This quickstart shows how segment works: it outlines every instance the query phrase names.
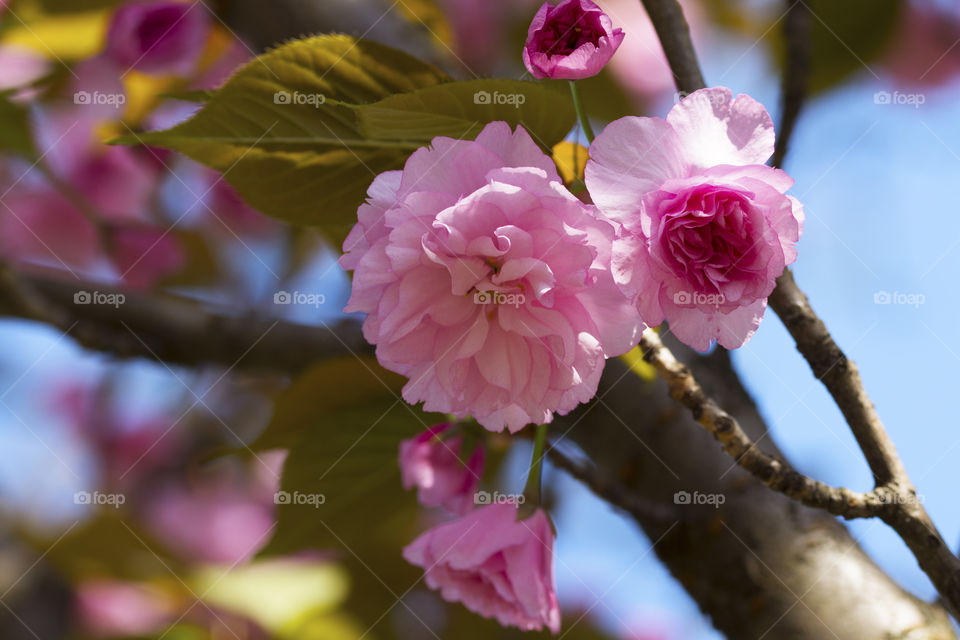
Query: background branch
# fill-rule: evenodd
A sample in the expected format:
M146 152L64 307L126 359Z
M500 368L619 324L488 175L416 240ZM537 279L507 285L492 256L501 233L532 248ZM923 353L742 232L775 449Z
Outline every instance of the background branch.
M358 321L346 320L327 326L309 326L251 315L235 315L207 310L201 302L176 296L132 293L89 282L71 283L3 269L0 273L0 315L38 320L58 328L84 347L120 358L139 357L183 366L214 365L279 372L293 374L320 360L349 353L370 353L372 349L362 336ZM73 298L78 292L123 295L124 302L116 306L104 304L77 304Z

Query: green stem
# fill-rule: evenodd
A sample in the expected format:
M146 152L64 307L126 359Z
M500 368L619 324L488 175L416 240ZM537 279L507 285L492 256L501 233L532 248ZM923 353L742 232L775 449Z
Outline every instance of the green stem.
M588 144L593 142L595 136L586 113L583 107L578 87L574 80L569 81L573 103L582 129L587 139Z
M546 442L547 424L542 424L537 426L535 443L529 472L525 488L523 493L526 499L525 504L539 506L541 503L541 488L542 466Z

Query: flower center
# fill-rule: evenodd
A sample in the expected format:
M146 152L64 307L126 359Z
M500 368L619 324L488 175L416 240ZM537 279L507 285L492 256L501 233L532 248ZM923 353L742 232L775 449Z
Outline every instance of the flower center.
M708 293L721 292L727 283L742 279L754 271L752 267L757 249L753 236L748 207L739 194L712 192L688 198L683 208L664 214L660 239L661 255L674 272L698 291Z
M569 55L581 46L588 43L598 45L599 39L605 32L600 22L600 13L595 11L583 12L576 5L571 4L549 17L540 32L540 50L550 55Z

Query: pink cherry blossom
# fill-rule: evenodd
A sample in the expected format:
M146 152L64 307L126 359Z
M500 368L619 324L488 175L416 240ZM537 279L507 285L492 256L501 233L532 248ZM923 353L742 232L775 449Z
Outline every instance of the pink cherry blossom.
M556 634L560 629L560 612L556 595L552 567L554 534L547 516L540 508L532 516L518 521L517 505L500 503L483 507L462 518L438 526L426 532L404 549L403 556L409 562L425 569L425 581L430 588L438 589L447 601L458 601L475 613L495 619L504 626L514 626L524 630L539 630L546 627Z
M706 350L714 339L727 349L742 346L757 330L777 278L798 256L794 245L802 231L803 209L795 199L784 194L794 182L786 173L763 164L773 152L774 129L765 107L743 94L733 100L729 88L711 88L692 93L672 109L666 119L629 117L612 122L592 144L586 172L586 185L602 214L623 227L613 247L614 279L636 302L642 318L652 326L668 319L672 333L695 349Z
M148 289L162 279L175 273L183 267L186 261L185 251L179 242L176 235L167 230L159 228L143 228L131 227L117 229L113 234L113 244L111 254L112 261L119 276L129 288L140 290Z
M474 417L489 430L520 430L525 424L550 422L554 412L565 413L594 396L606 357L624 353L637 343L642 326L636 311L612 280L609 261L614 229L564 188L554 165L521 127L513 133L505 122L489 123L475 141L439 137L409 158L403 171L386 172L377 177L369 191L369 202L358 209L359 221L345 241L341 266L356 271L347 311L368 313L362 329L382 365L409 378L402 395L410 403L424 402L426 410Z
M533 77L576 80L589 77L600 73L625 38L622 29L614 29L610 18L591 0L565 0L554 7L546 1L535 16L529 28L527 40L523 52L523 62Z
M206 36L209 30L210 16L204 4L163 0L149 0L141 2L133 2L123 5L115 11L108 30L106 54L113 63L121 68L121 73L133 68L146 73L183 74L189 72L206 45Z
M463 436L458 435L442 439L451 426L448 422L431 427L414 438L401 441L399 449L399 460L404 488L418 487L418 500L426 507L442 507L453 513L467 514L474 507L474 494L483 470L484 454L482 447L477 447L465 463L460 458L463 445Z

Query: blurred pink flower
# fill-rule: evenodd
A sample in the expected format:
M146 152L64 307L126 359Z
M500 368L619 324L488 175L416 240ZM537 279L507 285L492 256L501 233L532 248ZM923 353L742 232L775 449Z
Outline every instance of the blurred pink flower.
M621 28L614 29L611 19L591 0L564 0L555 7L546 1L535 16L529 28L527 40L523 52L523 62L533 77L576 80L589 77L599 73L611 58L624 39L624 32Z
M98 636L115 637L146 636L160 632L173 618L173 602L162 592L138 584L106 580L93 580L80 583L75 592L75 606L80 625L89 632Z
M167 487L147 502L145 517L152 534L187 561L230 565L248 560L267 542L274 523L273 505L252 491L223 482L212 481L193 488L179 486Z
M115 11L108 30L106 53L110 60L120 68L121 75L132 69L147 73L183 75L191 71L205 47L210 25L209 11L204 4L163 0L149 0L124 4Z
M42 187L26 187L21 185L16 187L3 198L3 205L0 209L0 254L16 260L44 263L55 267L80 268L91 266L98 258L100 247L95 227L70 202L57 193Z
M160 280L175 273L184 265L186 258L182 247L173 233L168 230L157 228L130 228L117 228L112 235L111 258L119 276L128 287L139 290L149 289Z
M509 504L493 504L476 510L461 518L428 530L403 550L403 556L408 562L425 569L425 581L430 588L439 589L444 599L451 602L458 601L472 611L485 617L494 618L503 626L514 626L524 630L540 630L545 626L556 635L560 629L560 612L556 595L552 568L554 534L547 515L540 508L530 517L518 521L517 506Z
M115 146L91 146L84 149L71 149L65 146L55 153L72 154L70 158L63 160L66 170L65 178L75 188L108 220L117 221L144 220L149 219L148 207L156 189L159 176L156 166L139 158L139 149Z
M453 513L460 515L468 513L474 507L474 494L483 470L484 456L483 448L478 446L465 463L460 458L464 437L459 435L443 439L444 435L450 428L450 423L442 423L431 427L414 438L401 441L399 449L399 464L401 469L404 488L409 489L418 487L418 500L426 507L442 507Z
M5 91L22 88L42 78L52 71L53 66L50 59L37 53L31 49L16 45L0 44L0 91ZM24 94L17 94L16 98L22 98Z
M948 9L927 1L911 1L903 4L896 31L882 60L883 65L897 86L909 88L933 87L945 84L960 75L960 47L956 46L960 38L960 12L955 8Z
M554 412L565 413L594 396L606 357L624 353L635 345L642 327L635 310L617 288L610 274L610 248L615 230L564 188L553 163L520 127L513 133L505 122L489 123L475 141L438 138L409 158L403 171L381 173L369 189L369 203L359 207L359 221L345 241L341 266L356 271L347 311L368 313L363 326L365 338L377 346L376 355L383 366L410 378L402 393L409 403L425 402L425 410L473 416L488 429L517 431L527 424L551 422Z
M613 275L625 292L634 297L644 320L653 327L667 318L672 333L695 349L706 350L714 339L728 349L740 347L753 335L760 323L776 278L797 258L795 243L800 237L803 218L802 206L793 198L784 194L794 182L785 172L763 165L773 152L774 137L773 123L763 106L744 94L733 99L729 88L700 89L672 108L666 119L627 117L613 122L594 140L586 170L586 184L601 213L624 228L613 249Z

